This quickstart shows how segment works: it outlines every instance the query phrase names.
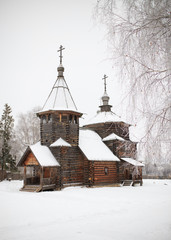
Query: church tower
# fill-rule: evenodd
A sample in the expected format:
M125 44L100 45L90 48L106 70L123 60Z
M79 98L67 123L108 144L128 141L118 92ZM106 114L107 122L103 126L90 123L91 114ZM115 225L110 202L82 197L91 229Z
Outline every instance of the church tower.
M40 127L41 145L49 146L53 143L60 138L67 142L72 146L78 146L79 136L79 119L82 115L82 113L78 112L77 108L71 94L67 84L64 77L64 68L62 64L62 52L64 49L61 45L58 51L60 54L60 64L57 70L58 74L57 79L41 111L37 113L37 114L40 119Z

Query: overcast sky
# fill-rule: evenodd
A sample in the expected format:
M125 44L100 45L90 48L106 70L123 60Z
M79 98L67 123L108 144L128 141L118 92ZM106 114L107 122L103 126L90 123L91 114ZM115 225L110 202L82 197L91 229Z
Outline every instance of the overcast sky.
M93 10L97 0L0 0L0 79L1 83L0 88L0 115L6 102L12 107L13 114L15 118L20 111L24 113L37 106L42 107L57 77L57 68L59 64L59 55L57 51L60 45L64 45L63 58L63 64L65 68L64 75L78 109L79 110L91 116L95 115L100 103L100 99L103 93L103 83L102 78L105 73L109 76L108 80L107 91L111 98L109 103L114 106L113 111L117 113L119 104L121 99L120 92L122 91L118 87L118 81L115 68L109 60L110 56L107 46L104 26L95 22L93 18Z

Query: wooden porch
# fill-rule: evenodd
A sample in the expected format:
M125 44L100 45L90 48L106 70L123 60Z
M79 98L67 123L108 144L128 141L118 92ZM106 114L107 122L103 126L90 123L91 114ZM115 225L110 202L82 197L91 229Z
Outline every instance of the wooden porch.
M120 180L121 186L134 186L138 184L141 186L143 185L142 174L142 167L138 167L128 163L121 161L119 168L120 172Z
M32 166L24 166L24 184L22 188L19 190L23 191L34 192L38 192L46 190L53 190L57 188L58 188L58 182L56 177L57 169L56 167L50 167Z

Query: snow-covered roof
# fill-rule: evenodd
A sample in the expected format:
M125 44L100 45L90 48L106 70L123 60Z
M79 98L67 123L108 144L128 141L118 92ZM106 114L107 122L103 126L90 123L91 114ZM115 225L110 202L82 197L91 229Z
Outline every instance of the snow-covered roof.
M88 160L97 161L120 161L112 152L103 142L100 136L95 132L91 130L85 129L80 129L79 134L79 146L82 151L87 158Z
M43 109L35 113L37 113L37 114L41 113L45 113L51 111L63 111L61 112L67 111L71 111L77 113L82 113L80 111L76 111L76 110L69 108L71 109L67 108L61 107L56 108L58 107L54 108L48 108L50 109L46 108L48 109L43 108Z
M111 134L107 136L108 137L103 138L103 142L104 141L116 140L125 141L125 139L123 139L123 138L119 136L114 133Z
M78 112L75 104L69 89L67 84L63 76L58 77L47 99L41 112L52 110L61 110L74 111Z
M143 167L146 166L142 163L138 162L138 161L131 158L121 158L121 160L123 160L135 166L139 166Z
M50 147L56 147L61 146L59 147L63 146L70 147L72 146L67 142L61 138L59 138L59 139L50 145Z
M53 155L50 150L47 146L42 146L39 141L38 143L35 144L30 146L30 148L32 152L41 166L47 167L54 166L60 166L59 164Z
M98 123L113 122L122 122L121 118L114 113L110 111L108 112L101 112L101 111L97 113L97 115L88 121L87 120L86 125L94 124Z

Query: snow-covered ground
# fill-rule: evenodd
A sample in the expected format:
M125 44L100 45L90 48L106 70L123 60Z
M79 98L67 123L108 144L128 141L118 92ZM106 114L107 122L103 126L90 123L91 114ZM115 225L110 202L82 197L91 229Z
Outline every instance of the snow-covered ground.
M133 240L171 240L171 180L144 180L144 187L115 187L93 188L87 188L75 187L67 188L61 191L51 192L31 193L18 191L22 185L22 181L0 182L0 240L52 240L56 239L63 240Z

